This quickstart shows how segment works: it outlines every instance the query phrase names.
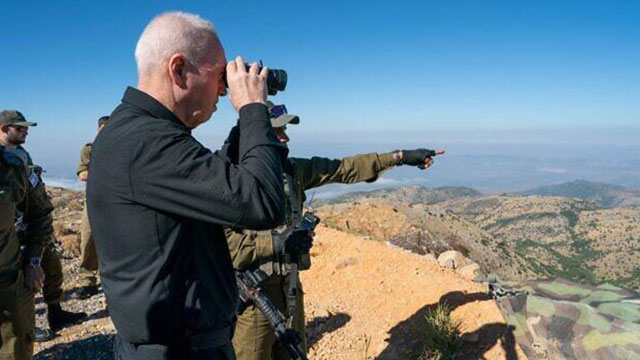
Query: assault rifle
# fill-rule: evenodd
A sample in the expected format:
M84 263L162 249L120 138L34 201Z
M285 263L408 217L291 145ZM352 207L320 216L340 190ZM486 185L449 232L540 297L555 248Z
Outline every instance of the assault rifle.
M262 270L257 269L253 271L249 270L242 272L236 272L236 277L238 286L240 302L238 309L238 313L242 313L250 304L254 304L265 316L274 330L277 339L287 350L293 359L308 360L303 350L300 346L302 342L302 335L297 331L286 326L286 320L284 316L268 297L262 288L262 284L268 277Z
M260 269L252 270L248 270L241 272L236 272L236 277L238 286L240 302L238 309L240 315L250 304L254 304L265 316L274 330L277 339L287 350L293 359L307 360L305 352L300 346L303 338L299 332L288 326L287 318L282 314L268 297L261 286L268 277L266 273ZM291 265L290 280L290 286L287 293L287 305L289 313L289 320L292 320L295 310L295 299L297 294L298 270L298 263L301 261L306 264L307 269L310 265L310 258L308 253L301 256L297 256L293 259L287 254L287 262ZM321 220L311 212L306 212L295 226L295 229L300 229L312 231Z

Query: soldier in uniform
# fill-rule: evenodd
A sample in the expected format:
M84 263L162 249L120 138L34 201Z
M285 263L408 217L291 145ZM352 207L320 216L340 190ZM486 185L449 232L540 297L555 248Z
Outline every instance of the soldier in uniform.
M0 146L0 359L33 359L33 333L35 321L34 293L43 287L44 275L41 265L41 258L43 250L50 240L53 231L51 214L53 207L40 180L27 165L26 157L14 148ZM14 226L16 211L22 212L27 225L24 250L20 252L20 244ZM0 115L1 124L13 123L9 126L27 126L21 122L25 118L16 111L3 111Z
M86 317L86 313L74 313L63 310L60 304L63 299L63 274L61 260L54 243L50 242L43 250L41 265L45 275L44 285L42 290L44 300L47 305L47 315L51 333L37 331L36 340L40 341L49 339L51 335L65 326L75 323ZM27 165L33 172L44 186L40 177L43 168L34 164L30 155L22 145L25 143L29 127L38 125L32 122L28 122L19 111L4 111L0 123L0 145L15 149L26 161ZM29 225L20 212L16 217L16 228L22 245L25 245L24 231Z
M81 260L79 272L81 281L81 287L73 296L79 299L86 299L98 293L97 284L98 259L89 222L86 203L83 212L81 231ZM76 173L79 180L86 182L89 176L89 165L92 146L92 143L86 143L81 150L80 161ZM98 119L98 133L105 127L109 119L109 116L104 116Z
M395 151L382 154L372 153L347 157L340 160L316 157L310 159L298 158L289 158L285 168L284 180L285 186L287 214L285 227L290 227L299 221L305 199L304 191L331 183L353 184L359 182L374 182L384 170L403 165L429 167L433 161L426 149ZM286 239L276 235L283 232L283 227L270 231L262 232L227 229L226 234L235 269L240 271L259 268L270 276L263 286L270 299L289 319L291 326L300 332L303 337L302 349L306 349L303 294L301 285L298 281L292 294L289 282L289 265L284 261L286 253L298 255L310 249L311 243L289 243L292 239ZM275 335L267 320L256 306L249 306L239 315L233 339L234 348L238 360L249 360L290 359L286 349L276 342ZM288 114L284 105L269 104L272 125L279 140L283 143L290 141L285 131L288 124L298 124L300 120L298 116ZM444 154L443 150L435 154Z

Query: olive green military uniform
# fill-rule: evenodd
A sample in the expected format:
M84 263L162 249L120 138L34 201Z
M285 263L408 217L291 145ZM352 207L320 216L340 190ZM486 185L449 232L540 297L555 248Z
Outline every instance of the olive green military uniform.
M44 247L42 255L41 266L45 275L44 285L42 291L45 303L49 305L62 303L63 298L63 291L62 287L63 283L63 270L60 256L58 252L55 248L55 244L52 240L48 245ZM26 156L27 164L31 169L36 168L29 153L21 146L17 146L17 150ZM21 237L21 245L25 246L24 241L27 238ZM40 174L36 173L40 179L41 182Z
M63 300L63 291L62 287L63 281L63 270L60 256L52 241L49 245L45 246L42 256L41 266L45 275L45 278L42 291L44 301L47 305L60 304Z
M80 247L81 253L80 274L82 286L95 286L97 282L98 258L89 222L87 209L85 200L85 205L83 212L81 230L81 243ZM89 169L90 156L92 147L92 143L87 143L81 150L80 162L76 172L77 175Z
M298 202L287 207L294 211L301 212L305 198L304 191L313 188L332 183L341 183L350 184L364 181L371 182L376 180L379 174L395 165L393 154L371 154L351 156L340 160L315 157L308 159L291 158L286 171L293 184L287 182L289 202L296 198ZM263 286L271 301L286 315L287 314L286 293L289 285L288 264L285 264L280 254L274 254L272 237L270 232L235 231L227 229L227 238L235 269L240 270L260 268L270 276ZM239 316L233 340L234 349L238 360L249 360L290 359L288 352L276 342L275 335L267 320L256 307L250 306ZM299 283L292 326L305 337L303 292ZM287 214L287 221L291 221L291 214ZM306 338L302 348L306 350Z
M35 315L34 292L25 287L23 270L25 259L40 258L43 248L49 241L53 231L51 213L53 207L38 177L30 171L26 163L26 159L13 149L0 147L0 359L33 359L33 331L35 324ZM14 223L16 211L22 212L25 220L29 225L26 231L26 246L21 254L19 241L15 232Z

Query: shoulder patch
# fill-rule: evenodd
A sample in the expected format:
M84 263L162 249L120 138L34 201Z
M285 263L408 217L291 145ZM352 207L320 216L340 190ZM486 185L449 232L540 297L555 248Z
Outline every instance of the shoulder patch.
M29 181L33 188L37 187L40 181L38 175L37 175L32 168L29 174Z

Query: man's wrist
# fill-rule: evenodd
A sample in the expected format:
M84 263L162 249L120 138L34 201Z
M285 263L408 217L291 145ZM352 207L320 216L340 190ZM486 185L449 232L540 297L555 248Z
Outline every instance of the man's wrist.
M240 108L239 113L239 119L240 125L250 123L254 121L269 122L269 113L266 105L261 103L251 103L245 105Z

